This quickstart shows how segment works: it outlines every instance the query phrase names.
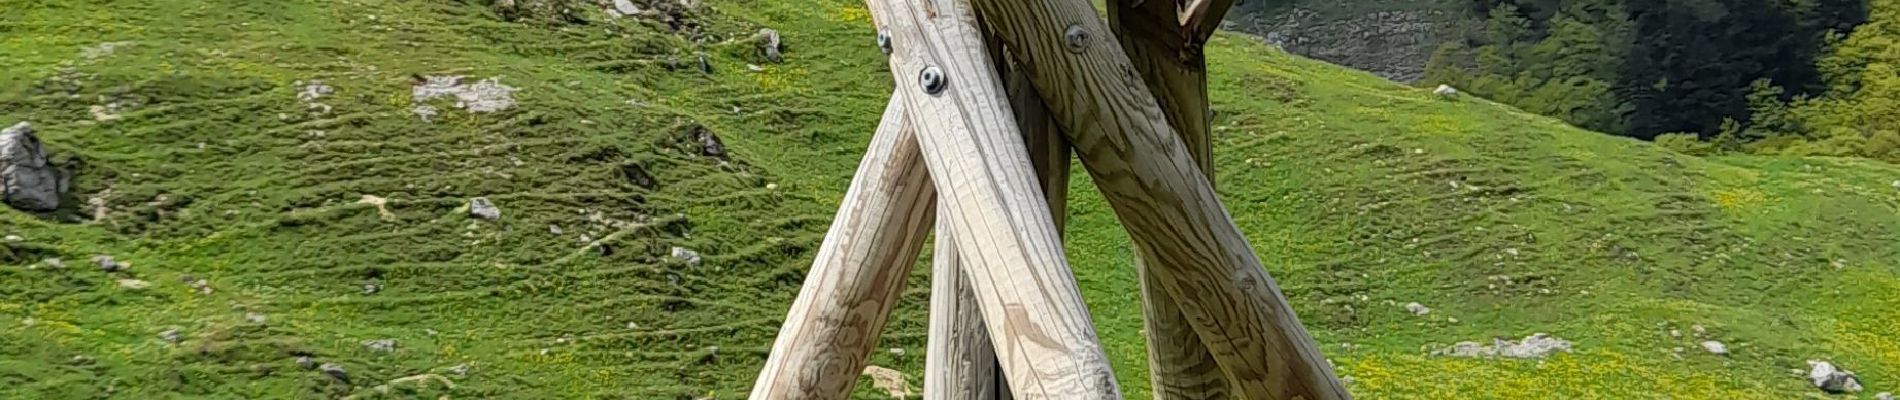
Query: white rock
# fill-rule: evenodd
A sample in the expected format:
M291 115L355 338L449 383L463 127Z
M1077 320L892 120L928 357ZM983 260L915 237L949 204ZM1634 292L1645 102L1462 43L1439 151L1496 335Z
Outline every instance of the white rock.
M1404 307L1407 311L1416 315L1424 315L1430 313L1431 309L1416 302L1412 302L1404 305Z
M1852 372L1840 369L1828 362L1816 360L1809 360L1808 364L1812 367L1808 373L1808 378L1813 385L1829 393L1844 393L1859 392L1862 388L1857 377Z
M630 0L614 0L613 2L614 10L620 14L630 16L639 14L644 11Z
M1704 349L1713 354L1720 355L1725 355L1729 354L1725 344L1718 341L1702 341L1700 344Z
M469 200L469 215L491 221L500 219L501 211L494 204L484 197L476 197Z
M151 283L142 280L132 279L118 279L116 282L119 287L127 289L138 290L150 288Z
M1890 392L1883 392L1875 395L1875 400L1895 400L1894 395Z
M48 160L48 154L29 123L22 122L0 130L0 199L6 204L25 211L52 211L59 208L60 193L65 189L58 171Z
M1458 90L1448 85L1440 85L1435 89L1433 90L1433 94L1442 98L1453 98L1460 94Z
M702 261L701 255L695 251L681 247L673 247L671 250L671 257L685 263L690 266L698 266Z
M1517 342L1500 339L1493 339L1493 346L1485 346L1475 342L1460 342L1449 348L1433 351L1433 355L1457 357L1495 357L1529 359L1541 359L1556 351L1570 352L1572 348L1571 342L1543 333L1536 333Z

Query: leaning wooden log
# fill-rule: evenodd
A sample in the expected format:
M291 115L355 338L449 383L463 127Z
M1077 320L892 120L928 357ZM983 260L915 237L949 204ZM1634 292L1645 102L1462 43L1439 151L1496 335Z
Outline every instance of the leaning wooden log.
M1206 38L1196 25L1184 25L1186 18L1175 1L1112 0L1108 2L1108 25L1164 112L1170 125L1186 145L1189 153L1211 185L1214 177L1212 163L1211 114L1206 85L1206 70L1201 48ZM1167 293L1150 267L1149 253L1140 253L1135 263L1143 299L1144 321L1153 394L1156 400L1210 400L1231 398L1231 387L1206 346L1194 332L1173 297ZM1201 12L1215 14L1215 22L1232 3L1203 0Z
M936 247L934 252L927 361L925 371L924 400L1008 400L1013 398L1001 376L1000 368L968 282L967 274L959 263L948 223L940 221L946 213L940 211ZM1040 97L1024 73L1002 54L999 41L989 40L989 54L994 55L998 73L1005 77L1004 87L1017 123L1029 149L1029 156L1048 206L1059 237L1064 234L1071 154L1066 139L1049 116Z
M1003 387L1000 368L967 274L962 267L949 221L942 221L947 212L941 210L947 204L940 204L935 249L933 253L924 389L923 400L997 400L1007 398L1007 388Z
M751 394L752 399L841 399L852 389L920 251L934 217L936 195L925 168L912 122L905 116L905 107L895 99L890 103L814 261L805 282L791 308Z
M869 0L872 17L891 39L890 67L898 79L898 94L917 123L919 140L934 183L940 191L947 223L961 258L1012 392L1020 399L1117 399L1121 396L1065 258L1045 198L1038 192L1027 148L1005 100L1001 84L966 0Z
M1175 300L1240 396L1251 399L1344 399L1350 397L1223 206L1183 142L1170 127L1163 112L1122 49L1086 0L974 0L991 28L1015 56L1035 63L1026 70L1068 134L1079 156L1141 252L1152 254L1155 279Z

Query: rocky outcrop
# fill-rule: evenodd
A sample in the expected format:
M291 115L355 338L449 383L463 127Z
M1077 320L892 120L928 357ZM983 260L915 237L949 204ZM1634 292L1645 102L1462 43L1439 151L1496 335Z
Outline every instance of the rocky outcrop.
M1392 80L1410 83L1422 78L1426 63L1440 44L1454 37L1460 14L1439 9L1441 3L1400 0L1380 0L1345 2L1328 2L1309 0L1294 0L1278 6L1236 8L1229 19L1234 30L1252 34L1291 53L1367 71Z
M22 122L0 131L0 198L9 206L28 211L52 211L59 207L60 195L65 189L58 171L48 159L47 153L29 124Z

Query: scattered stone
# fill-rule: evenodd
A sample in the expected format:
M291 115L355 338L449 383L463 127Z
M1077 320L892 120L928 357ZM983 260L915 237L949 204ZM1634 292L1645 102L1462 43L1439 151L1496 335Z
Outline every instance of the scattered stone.
M79 55L82 59L93 60L113 55L118 49L131 46L134 42L107 42L98 44L94 46L82 48Z
M706 55L702 54L697 56L697 63L699 71L707 75L712 75L714 72L712 64Z
M95 360L94 358L83 355L76 355L69 360L70 364L79 365L87 365L92 364Z
M450 372L458 376L466 376L469 370L468 364L464 363L453 366L450 368Z
M120 271L129 268L128 265L117 262L112 256L106 255L93 256L91 260L103 271L108 273Z
M558 225L554 224L549 224L548 226L550 234L557 236L562 235L563 231Z
M297 96L298 99L307 103L315 101L328 96L334 93L334 88L325 84L320 80L311 80L308 84L304 84Z
M46 151L29 123L22 122L0 130L0 199L12 207L27 211L52 211L58 209L60 195L65 189L58 171L49 161Z
M710 157L718 159L722 161L729 161L729 156L720 138L709 130L703 126L695 125L691 133L693 137L700 145L701 154Z
M1826 392L1835 394L1856 392L1863 390L1856 375L1852 372L1840 369L1826 361L1811 360L1807 361L1811 368L1808 374L1809 381L1815 386Z
M499 220L501 212L497 206L484 197L474 197L469 202L469 215L490 221Z
M1727 355L1729 354L1725 344L1718 341L1704 341L1699 344L1709 352L1716 355Z
M700 254L692 250L677 246L671 248L671 257L684 263L690 266L697 266L701 263L702 259Z
M472 84L462 84L463 76L429 76L412 86L412 102L417 105L411 111L428 121L440 111L423 103L438 98L451 98L455 100L454 107L473 113L490 113L511 109L515 104L512 94L519 89L498 83L500 78L488 78Z
M110 107L103 105L93 105L89 107L89 112L96 122L107 122L119 119L121 115L113 113Z
M396 345L396 341L393 339L378 339L374 340L368 340L361 342L364 346L374 352L389 352L393 351Z
M874 365L867 365L861 375L872 378L874 387L887 392L891 398L904 399L911 397L911 392L906 378L902 373L892 369Z
M1454 98L1458 96L1459 92L1458 90L1448 85L1439 85L1433 92L1433 94L1441 98L1448 99Z
M1875 400L1895 400L1894 395L1890 392L1882 392L1874 396Z
M640 325L636 322L630 321L626 323L626 328L631 330L635 330L640 328Z
M1430 313L1431 309L1416 302L1411 302L1403 306L1409 312L1415 315L1424 315Z
M3 238L0 238L7 242L16 242L25 241L24 237L17 235L7 235Z
M1460 342L1448 348L1433 351L1431 355L1440 356L1482 358L1498 357L1524 359L1541 359L1556 351L1570 352L1572 347L1571 342L1542 333L1537 333L1516 342L1502 339L1493 339L1493 346L1487 346L1474 342Z
M169 329L159 333L159 338L165 342L175 344L181 341L182 335L178 329Z
M1696 324L1698 325L1692 325L1691 330L1696 337L1701 337L1707 334L1706 329L1702 325Z
M363 294L374 294L380 291L381 287L380 285L373 283L363 284Z
M301 368L308 370L315 369L316 365L313 360L308 356L299 356L296 360L297 365Z
M42 260L42 264L51 269L64 269L65 266L62 260L58 258L49 258Z
M332 363L324 363L317 368L324 374L343 382L348 383L349 381L347 371L340 365Z
M379 217L386 221L392 221L397 217L387 207L387 199L378 196L364 194L357 203L373 206L377 209Z
M759 48L766 60L776 63L782 62L782 58L780 36L778 32L769 28L764 28L759 31L758 36L760 37Z
M894 348L889 348L888 352L894 357L902 358L906 353L905 349L901 348Z
M245 315L245 319L250 322L256 324L261 324L266 322L267 318L264 314L255 312L247 312Z
M1450 323L1455 324L1460 322L1461 321L1457 318L1453 317L1448 317L1447 321Z
M119 287L134 290L142 290L150 287L151 283L142 280L134 279L118 279L116 282Z

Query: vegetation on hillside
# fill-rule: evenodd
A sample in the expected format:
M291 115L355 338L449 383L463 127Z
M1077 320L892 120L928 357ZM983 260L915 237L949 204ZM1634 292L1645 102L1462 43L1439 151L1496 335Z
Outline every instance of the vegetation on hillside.
M0 398L462 398L732 399L744 397L892 88L864 8L856 0L634 0L643 13L611 14L615 1L12 0L0 33L0 126L28 120L76 178L64 210L45 215L0 208L0 257ZM1634 140L1603 135L1475 97L1443 98L1363 73L1287 55L1250 37L1222 34L1208 45L1221 198L1353 392L1362 398L1792 398L1820 392L1792 370L1822 358L1858 373L1870 393L1900 389L1900 241L1900 167L1861 159L1686 155ZM1087 178L1074 181L1067 253L1126 395L1149 397L1138 288L1125 235ZM920 262L891 323L870 362L917 378L922 368L927 276ZM1540 331L1571 341L1574 350L1537 361L1433 356L1456 342L1525 337ZM445 75L506 86L513 105L489 112L415 93ZM772 63L756 47L762 27L783 35L784 62ZM495 221L469 215L475 196L501 208ZM106 254L130 267L107 272L88 260ZM1699 350L1705 339L1727 343L1726 357ZM888 398L865 379L855 397ZM1422 316L1402 307L1412 301L1432 308Z
M1811 0L1789 1L1750 0L1632 1L1618 0L1477 0L1469 3L1470 11L1485 22L1464 40L1443 44L1428 67L1427 84L1450 84L1493 99L1596 130L1642 138L1680 131L1715 137L1727 120L1745 124L1755 120L1750 105L1751 86L1757 79L1787 90L1776 93L1780 102L1820 91L1825 86L1816 64L1829 34L1848 32L1868 17L1866 0Z

